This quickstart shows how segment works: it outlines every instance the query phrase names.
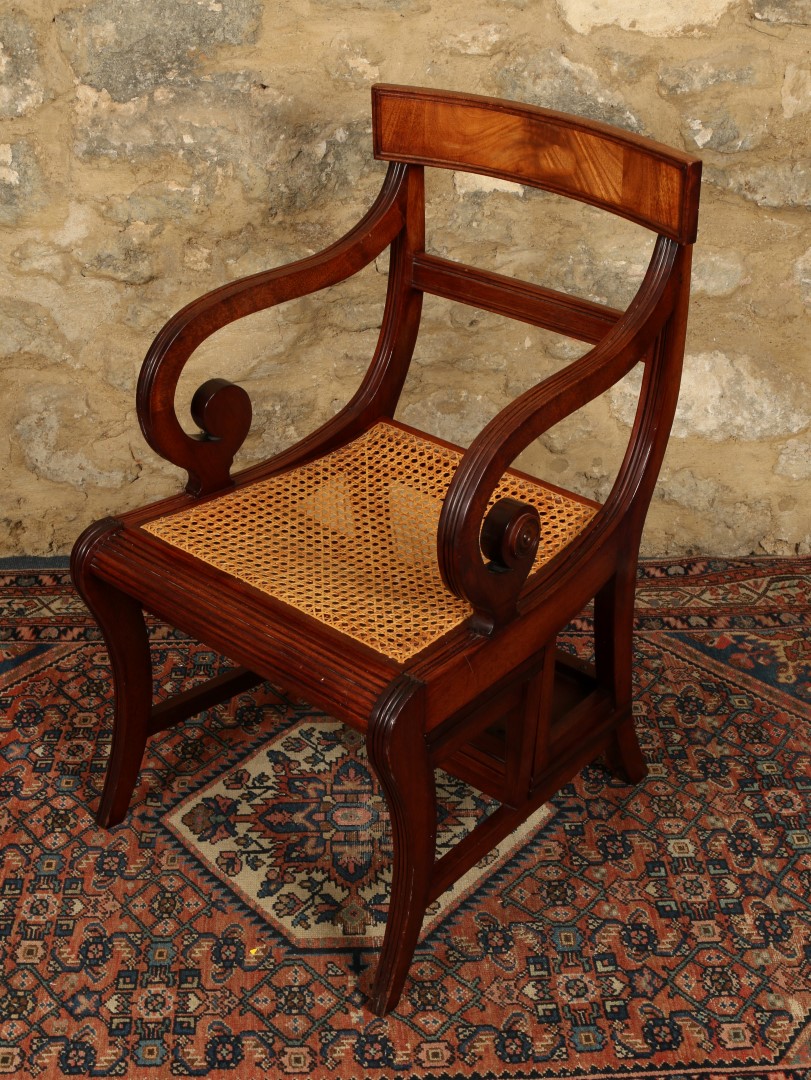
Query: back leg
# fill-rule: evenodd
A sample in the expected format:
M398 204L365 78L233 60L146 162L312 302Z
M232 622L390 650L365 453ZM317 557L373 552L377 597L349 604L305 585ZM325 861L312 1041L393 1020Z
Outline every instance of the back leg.
M121 822L126 814L138 776L145 747L152 704L152 668L145 622L141 604L97 576L92 569L92 555L96 546L117 523L107 520L92 525L78 539L72 554L71 570L75 586L101 629L111 662L114 696L114 720L112 744L101 801L96 816L97 824L108 829Z
M640 782L647 774L647 766L636 736L632 713L633 627L636 577L636 559L616 573L598 593L595 599L595 659L598 683L612 694L616 718L614 732L606 754L609 768L613 773L623 776L632 784Z

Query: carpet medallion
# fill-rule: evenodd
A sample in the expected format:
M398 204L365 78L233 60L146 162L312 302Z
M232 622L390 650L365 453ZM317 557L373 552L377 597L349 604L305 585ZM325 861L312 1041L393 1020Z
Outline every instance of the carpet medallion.
M92 823L110 744L109 667L99 636L60 567L0 568L0 1077L197 1076L509 1080L533 1077L694 1080L807 1080L811 1075L811 603L808 560L696 560L643 564L638 583L635 720L650 772L637 788L625 787L595 763L431 909L398 1011L381 1020L364 1011L361 987L376 956L387 908L391 851L384 801L357 735L266 685L152 740L128 820L108 833ZM218 673L225 662L209 650L154 623L151 636L158 696ZM442 777L440 827L445 845L468 830L493 804L470 788ZM565 631L563 646L587 656L589 617L587 612Z
M392 848L385 803L368 766L362 736L335 722L300 708L293 724L229 771L184 800L164 821L182 845L297 948L332 949L382 942L390 890ZM471 829L496 804L447 774L439 773L440 828L437 849L440 856ZM551 811L544 806L506 841L487 856L478 867L435 902L424 921L427 932L535 833Z

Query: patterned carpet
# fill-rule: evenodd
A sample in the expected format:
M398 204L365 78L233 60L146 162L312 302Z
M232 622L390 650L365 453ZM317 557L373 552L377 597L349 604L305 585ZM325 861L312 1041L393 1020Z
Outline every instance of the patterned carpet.
M110 742L107 656L61 565L0 566L0 1077L204 1076L472 1080L665 1078L669 1080L807 1080L811 1075L811 560L694 560L645 564L639 573L636 722L651 775L630 789L592 765L431 911L399 1009L383 1020L364 1011L358 983L374 956L386 910L390 852L387 818L359 739L311 709L262 688L152 741L129 819L108 834L92 824ZM155 625L152 633L158 694L219 671L220 657ZM488 811L487 800L449 779L443 784L441 826L446 842ZM587 652L586 614L565 635L567 648Z

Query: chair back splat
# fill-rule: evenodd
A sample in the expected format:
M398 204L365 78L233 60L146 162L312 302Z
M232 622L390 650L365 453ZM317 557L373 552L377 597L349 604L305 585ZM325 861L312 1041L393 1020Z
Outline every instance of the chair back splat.
M72 565L75 583L103 631L111 659L115 694L113 744L97 820L111 828L127 813L149 737L268 679L361 732L389 807L395 852L390 907L380 959L368 988L370 1009L381 1015L399 1003L427 906L600 753L632 783L647 772L632 722L632 633L635 577L640 537L675 411L686 329L691 251L696 233L701 165L695 158L605 125L519 103L429 89L381 85L372 90L374 156L390 163L379 197L358 224L330 247L297 262L232 282L194 301L171 318L147 352L136 393L139 421L148 444L189 476L182 494L89 526L75 544ZM217 330L251 313L324 289L355 274L389 248L389 279L377 347L355 395L329 422L272 459L232 475L232 462L251 425L251 405L246 391L226 378L208 380L193 397L192 415L201 433L188 435L174 410L178 380L193 351ZM648 269L625 311L428 253L425 246L424 168L463 170L538 188L630 220L657 235ZM416 342L425 292L586 342L589 351L504 406L465 450L393 419ZM546 430L606 391L637 365L642 365L641 391L631 435L613 487L602 504L513 469L515 458ZM145 610L196 637L239 665L215 679L154 705ZM436 770L440 766L501 804L450 851L436 859ZM556 648L559 630L594 600L594 662L584 662Z

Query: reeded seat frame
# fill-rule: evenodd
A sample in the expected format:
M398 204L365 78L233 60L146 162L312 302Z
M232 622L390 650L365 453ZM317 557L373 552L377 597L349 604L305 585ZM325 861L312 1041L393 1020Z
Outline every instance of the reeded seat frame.
M75 545L71 567L77 587L102 628L111 659L115 693L113 745L97 821L108 828L124 819L148 737L267 679L364 733L370 761L385 791L395 842L392 893L383 946L368 999L379 1015L397 1005L428 905L585 765L601 753L633 783L646 772L632 723L632 625L639 541L676 407L687 317L691 252L696 232L701 165L697 159L605 125L512 102L428 89L381 85L372 89L374 154L390 164L380 194L364 218L340 240L312 257L228 284L196 300L168 321L147 354L138 384L137 413L148 444L189 475L184 494L87 528ZM271 460L232 476L232 462L250 427L251 407L246 391L222 378L207 381L193 397L192 414L202 433L186 434L174 410L177 382L190 355L210 334L243 316L344 281L389 248L388 288L377 347L366 375L349 403L315 432ZM387 464L326 498L325 480L346 460L356 469L364 440L395 447L415 439L431 469L445 470L441 488L432 487L419 559L408 555L407 604L420 605L431 590L430 632L407 639L365 637L348 607L328 617L263 577L256 524L276 532L274 560L302 536L279 493L297 485L343 520L355 492L391 483ZM628 219L658 234L647 273L625 312L433 255L425 250L423 173L425 166L476 172L552 191ZM424 292L434 294L585 341L590 351L508 404L463 451L393 420L416 340ZM511 471L515 458L544 431L611 387L639 363L644 371L631 437L612 490L603 506ZM240 665L211 682L155 706L144 609L196 637ZM435 861L436 801L434 771L440 766L498 800L501 805L441 859ZM593 598L595 664L577 660L555 648L558 632ZM549 508L553 499L566 501L574 524L549 548ZM225 542L208 546L209 523L235 514L239 526ZM368 560L370 580L391 573L396 554ZM334 520L308 540L323 557L324 536L347 530ZM396 495L408 499L421 487L410 465ZM353 544L371 543L378 519L369 514ZM444 595L454 613L447 623L439 621ZM379 527L397 535L384 511Z

